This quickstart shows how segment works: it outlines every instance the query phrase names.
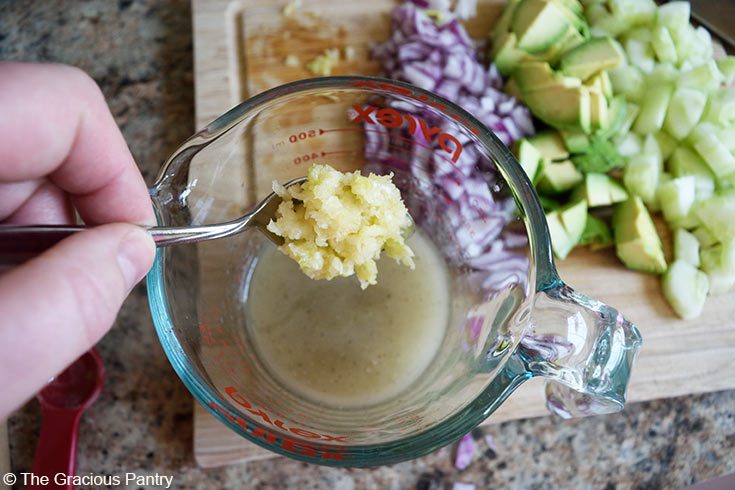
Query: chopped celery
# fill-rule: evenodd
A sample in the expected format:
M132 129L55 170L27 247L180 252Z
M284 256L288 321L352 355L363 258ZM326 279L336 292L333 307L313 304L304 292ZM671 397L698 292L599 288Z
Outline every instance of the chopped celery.
M698 204L695 208L695 212L702 223L713 236L721 242L723 242L735 236L735 190L720 191L705 201Z
M700 248L712 246L718 242L717 238L712 235L705 226L700 226L691 231L696 238L699 243Z
M642 135L658 131L663 125L667 110L673 91L673 87L666 85L661 85L650 88L646 93L638 116L633 126L633 130Z
M704 160L713 172L716 178L720 178L735 171L735 156L719 141L719 132L715 126L710 123L699 123L688 138L696 151Z
M674 179L660 186L657 190L656 194L663 213L664 217L668 223L673 224L680 222L686 218L695 202L696 188L696 180L694 176L687 176Z
M657 17L659 23L676 32L683 28L689 24L689 20L691 8L689 3L685 1L670 1L658 7Z
M626 188L631 194L638 196L649 206L655 206L656 200L656 190L659 184L659 180L661 172L661 160L659 155L650 153L639 153L634 155L630 158L626 167L623 180Z
M664 160L667 160L672 154L677 147L678 142L664 131L660 131L654 134L662 154Z
M619 153L623 156L630 157L639 153L640 153L642 144L641 137L635 133L630 132L617 142L617 149Z
M673 94L669 103L668 110L665 119L663 128L672 136L678 140L685 138L698 122L704 111L707 100L707 96L701 91L690 88L680 87Z
M634 66L628 65L624 65L608 71L612 85L614 93L619 94L623 94L629 102L640 103L644 98L646 86L644 77L640 70Z
M663 25L656 25L653 29L651 43L657 58L661 62L666 62L677 63L677 54L676 47L667 27Z
M679 227L674 233L674 260L683 260L698 268L700 264L700 256L699 252L700 248L697 238L691 233Z
M701 260L701 268L708 276L710 284L710 294L721 294L727 292L735 283L735 236L723 242L701 250L700 254Z
M649 42L643 42L633 38L628 38L625 42L625 51L628 56L630 63L646 73L650 73L653 69L655 65L654 52Z
M677 314L684 319L690 319L695 318L701 314L709 287L709 281L707 275L686 261L676 259L662 276L662 288L664 296Z
M722 75L723 79L723 83L727 86L731 85L735 80L735 56L730 55L723 59L718 60L717 65Z
M695 189L696 201L702 201L711 197L714 192L715 186L714 175L704 161L695 152L685 145L680 145L673 153L671 157L667 162L668 168L674 177L694 176L696 180Z

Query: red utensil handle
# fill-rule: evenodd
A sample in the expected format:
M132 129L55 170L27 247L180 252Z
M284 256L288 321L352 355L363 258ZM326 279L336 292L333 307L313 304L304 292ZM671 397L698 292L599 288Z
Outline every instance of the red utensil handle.
M69 483L69 476L75 475L78 432L78 427L81 414L81 410L67 410L50 407L44 407L40 437L34 457L31 473L35 476L48 478L48 484L43 485L37 481L27 486L27 490L74 490L74 485Z

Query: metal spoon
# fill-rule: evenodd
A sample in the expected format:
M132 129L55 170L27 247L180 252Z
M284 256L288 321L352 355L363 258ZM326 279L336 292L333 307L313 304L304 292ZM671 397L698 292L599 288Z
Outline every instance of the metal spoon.
M271 193L255 207L253 211L237 219L228 222L215 224L183 227L146 227L158 247L185 244L226 237L239 233L250 227L254 227L264 233L266 237L277 245L283 245L283 238L265 229L271 219L275 217L276 209L283 199L275 193ZM0 225L0 264L15 264L36 256L71 234L89 229L89 226L53 225L32 225L28 226ZM307 177L302 177L289 181L284 187L303 183Z

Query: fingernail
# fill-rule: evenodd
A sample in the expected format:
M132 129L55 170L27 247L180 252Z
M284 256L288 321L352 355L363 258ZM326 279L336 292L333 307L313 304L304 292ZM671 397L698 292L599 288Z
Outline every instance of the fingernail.
M120 269L124 277L128 290L132 289L143 277L147 273L151 266L155 255L155 245L151 236L145 231L141 229L137 229L124 236L119 245L117 257Z

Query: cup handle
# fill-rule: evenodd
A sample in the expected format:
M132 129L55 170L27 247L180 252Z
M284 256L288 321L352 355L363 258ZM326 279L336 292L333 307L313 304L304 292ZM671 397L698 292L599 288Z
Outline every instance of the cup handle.
M546 384L547 409L563 418L569 418L616 412L623 408L632 367L641 345L642 340L639 331L615 309L575 291L558 280L551 286L536 293L529 327L531 331L522 339L517 352L532 376L543 376L552 381Z

